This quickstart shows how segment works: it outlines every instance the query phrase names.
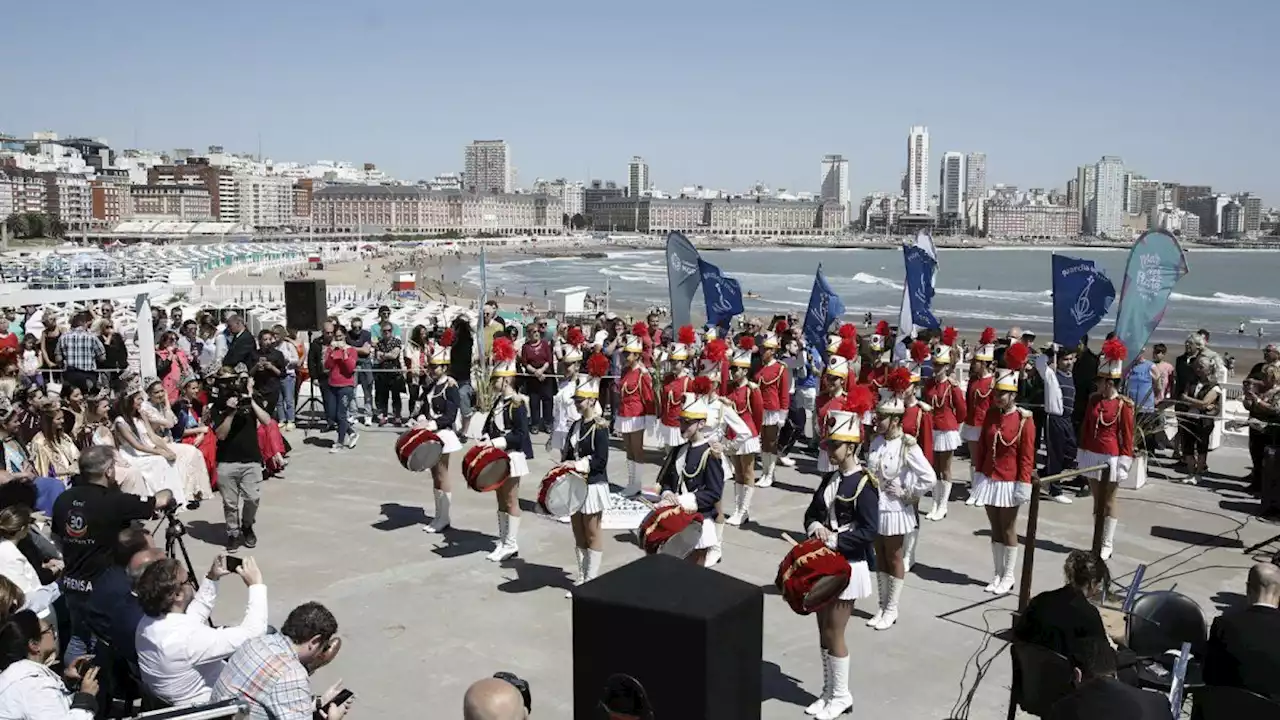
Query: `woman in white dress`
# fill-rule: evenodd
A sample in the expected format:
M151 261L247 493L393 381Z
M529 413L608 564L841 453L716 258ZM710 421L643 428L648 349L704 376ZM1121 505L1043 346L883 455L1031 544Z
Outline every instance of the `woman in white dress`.
M582 507L571 516L578 567L576 586L592 580L598 575L603 554L602 512L610 506L607 466L609 453L608 422L602 418L599 402L600 380L608 371L608 359L597 353L587 364L589 374L576 377L574 394L579 418L570 427L562 452L563 466L577 474L571 482L584 484L580 489L585 498Z
M429 359L429 377L421 387L421 409L416 411L418 417L425 418L425 428L436 433L442 443L440 459L431 469L435 510L432 521L423 531L439 534L451 526L451 481L449 477L450 455L459 451L462 447L456 432L460 403L460 395L456 381L448 375L451 359L452 329L446 329L439 344L433 347Z
M175 458L173 462L182 478L185 495L188 499L190 509L195 509L203 499L212 497L213 492L204 455L198 447L172 440L172 430L178 423L177 416L167 402L167 389L160 381L154 380L146 384L147 396L141 407L141 414L149 424L156 438L172 452Z
M573 339L581 339L582 333L576 328L570 328L568 336L569 340L561 348L561 376L553 401L552 416L552 432L546 444L546 449L560 454L562 460L569 427L580 418L574 393L577 386L576 380L582 357L580 346L573 343Z
M83 450L96 445L117 448L110 415L111 402L106 392L102 391L99 395L90 398L86 401L84 414L76 438L78 447ZM146 497L150 495L137 465L132 463L124 453L114 452L116 482L124 492Z
M819 539L828 547L837 551L849 561L852 570L849 584L837 600L829 603L816 613L824 670L824 683L821 695L805 712L822 720L833 720L852 708L852 697L848 687L850 661L845 632L856 600L870 596L874 592L869 567L874 554L873 546L879 525L879 494L874 476L859 465L857 454L861 431L861 416L872 401L865 387L855 385L843 410L832 409L828 414L829 429L826 436L828 451L836 469L824 477L814 494L803 519L808 534Z
M125 389L117 403L113 431L118 453L126 463L137 468L141 476L143 486L139 495L148 498L163 489L171 490L180 508L186 504L183 479L176 465L177 456L155 432L141 413L144 400L140 382L135 378L126 383Z
M905 582L904 539L918 527L914 502L932 487L937 476L915 437L903 433L903 423L906 407L903 395L912 392L911 370L900 366L889 373L876 410L876 435L871 441L867 462L868 470L878 479L880 487L879 512L879 531L875 546L880 605L878 610L866 625L877 630L886 630L896 622L900 597Z

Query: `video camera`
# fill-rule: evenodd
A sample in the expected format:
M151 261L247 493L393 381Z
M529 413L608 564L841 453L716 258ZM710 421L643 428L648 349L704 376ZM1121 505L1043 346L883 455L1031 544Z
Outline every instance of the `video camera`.
M231 398L237 398L236 412L244 412L249 410L250 393L248 388L249 378L248 369L242 364L237 364L232 372L225 369L215 377L209 389L210 402L217 407L226 407Z

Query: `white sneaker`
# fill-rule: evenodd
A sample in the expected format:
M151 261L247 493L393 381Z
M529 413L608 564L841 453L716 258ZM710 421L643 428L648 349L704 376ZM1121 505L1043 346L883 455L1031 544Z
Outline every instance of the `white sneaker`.
M347 447L343 445L335 443L334 445L330 447L329 452L331 454L340 454L344 453L347 449Z
M796 465L796 461L786 456L782 456L777 459L777 463L785 467L793 467Z
M356 446L359 439L359 434L353 432L348 435L346 442L346 447L353 450Z

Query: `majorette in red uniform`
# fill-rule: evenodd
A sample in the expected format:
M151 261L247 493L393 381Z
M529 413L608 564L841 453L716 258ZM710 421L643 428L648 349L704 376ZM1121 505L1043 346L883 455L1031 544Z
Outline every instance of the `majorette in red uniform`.
M926 518L935 521L945 519L952 484L950 467L952 452L960 446L961 439L959 431L960 421L965 417L967 410L964 394L954 380L953 345L956 339L956 331L949 327L943 331L941 344L933 349L933 374L925 386L924 401L932 407L934 464L938 477L933 493L933 506Z
M779 321L772 332L766 333L763 342L761 367L756 371L755 383L759 388L762 404L761 436L762 476L756 483L757 487L770 487L773 483L775 466L777 459L777 441L781 428L785 425L790 407L792 386L789 368L775 357L787 328L787 323Z
M656 398L651 376L641 360L643 349L643 336L647 335L648 329L646 324L642 322L634 325L632 334L627 336L623 349L624 356L622 376L617 381L619 404L618 416L615 421L615 428L623 437L623 443L627 458L628 483L622 494L627 497L636 497L642 490L640 467L644 458L643 441L645 430L651 425L656 414Z
M909 347L910 361L907 366L910 373L911 387L903 394L904 410L902 428L904 434L913 437L927 460L932 465L934 461L932 407L917 398L918 387L921 381L921 365L929 356L928 346L924 342L916 340ZM908 573L914 561L915 551L919 535L918 521L917 527L906 535L903 544L904 569ZM920 498L916 497L912 503L918 520L919 514L918 509Z
M1107 470L1089 474L1090 487L1094 501L1095 523L1101 522L1100 544L1092 549L1105 561L1112 555L1114 536L1117 524L1114 496L1118 484L1126 479L1131 466L1134 450L1135 418L1134 403L1129 397L1119 394L1118 384L1122 381L1127 350L1122 341L1114 338L1103 344L1097 377L1105 382L1100 384L1100 390L1089 397L1085 410L1077 456L1078 468L1105 465Z
M735 411L747 426L748 434L736 432L731 428L726 431L726 438L731 444L730 454L735 457L735 505L725 522L731 525L741 525L748 517L750 504L755 488L754 467L755 455L760 449L760 431L763 421L763 401L758 386L749 381L749 377L753 351L755 347L754 338L746 336L739 338L738 347L734 349L730 362L731 368L731 386L725 396L732 404Z
M836 348L830 350L824 377L824 392L816 398L815 433L821 436L827 426L827 416L831 410L843 410L849 376L857 351L856 339L852 333L843 337L837 336ZM833 470L824 440L819 445L817 457L817 470L821 475ZM852 325L845 326L852 330Z
M975 445L980 435L983 422L991 404L994 385L994 344L996 340L996 330L988 326L982 333L970 366L966 390L966 413L961 430L961 438L968 446L971 459L975 451ZM976 475L970 478L970 491L965 505L975 506L978 494L975 483Z
M684 443L680 430L680 416L685 393L689 392L692 375L687 366L690 358L691 348L696 341L696 334L692 326L682 326L677 333L678 341L672 344L667 358L671 367L664 380L660 401L660 421L654 425L654 443L661 448L672 448Z
M995 384L995 399L985 418L973 461L980 503L985 505L992 535L993 579L984 591L1000 595L1008 593L1014 587L1018 547L1016 527L1019 507L1030 500L1032 489L1031 481L1035 462L1035 429L1031 411L1016 406L1019 377L1029 353L1027 346L1015 343L1006 350L1004 359L1005 367L997 376Z
M878 397L880 390L885 387L887 376L891 369L890 365L892 340L890 327L887 321L880 320L873 335L869 339L869 349L871 356L871 365L862 367L859 373L859 383L868 386L874 397ZM865 450L875 434L874 429L875 411L868 411L863 418L863 431L862 436Z

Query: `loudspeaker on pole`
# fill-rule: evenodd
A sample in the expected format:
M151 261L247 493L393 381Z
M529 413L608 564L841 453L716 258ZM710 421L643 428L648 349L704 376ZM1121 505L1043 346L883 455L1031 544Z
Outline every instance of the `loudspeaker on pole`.
M287 326L291 329L302 332L310 332L320 331L327 315L327 301L326 282L322 279L302 279L285 281L284 294Z

